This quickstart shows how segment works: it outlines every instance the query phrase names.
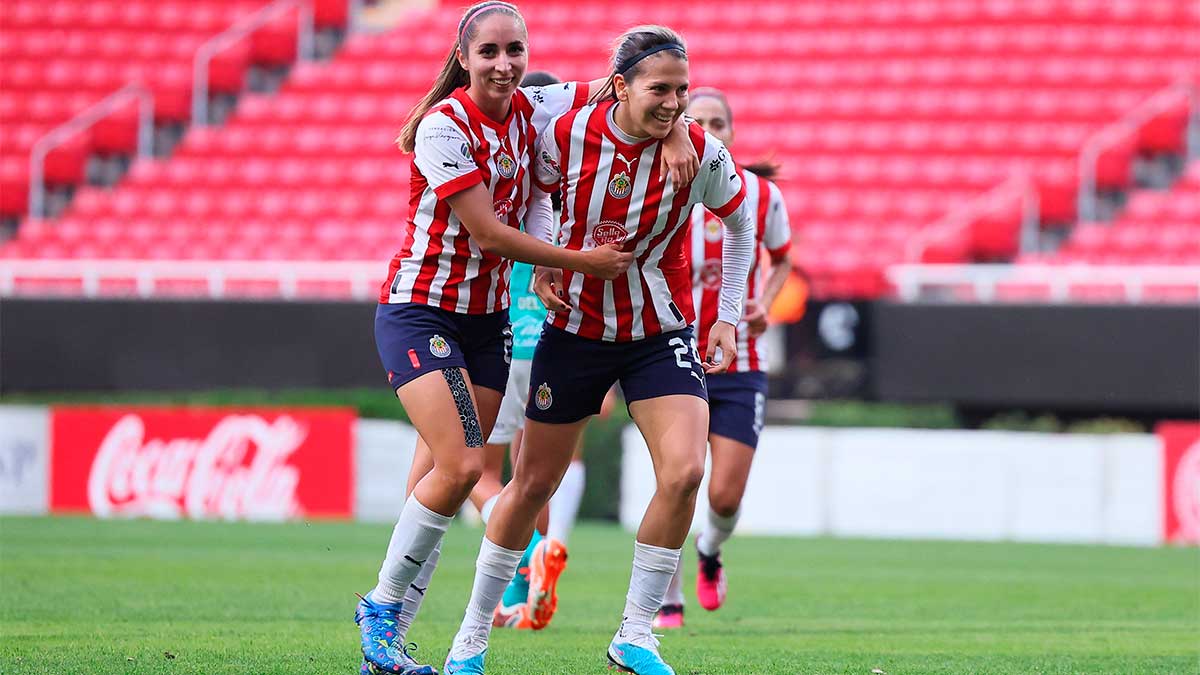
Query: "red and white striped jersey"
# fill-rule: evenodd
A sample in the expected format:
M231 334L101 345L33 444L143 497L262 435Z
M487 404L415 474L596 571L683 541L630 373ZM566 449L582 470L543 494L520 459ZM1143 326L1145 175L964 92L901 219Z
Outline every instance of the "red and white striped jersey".
M722 221L698 204L692 212L689 248L693 282L693 297L697 310L696 330L700 354L706 353L708 334L717 319L719 295L722 276L722 249L724 230ZM775 184L738 167L746 188L745 211L754 214L756 224L755 255L747 284L747 299L758 298L762 281L758 263L761 251L764 246L772 261L783 260L791 247L791 234L787 213L780 190ZM768 363L764 341L750 337L745 322L739 322L736 333L738 354L727 372L766 371Z
M458 313L477 314L505 310L509 304L508 281L512 262L479 247L447 203L446 198L482 182L492 195L496 217L510 227L519 228L526 211L530 190L529 160L537 141L552 117L584 103L588 87L568 83L541 87L522 88L514 93L508 119L498 123L481 112L462 87L431 108L419 124L412 159L409 223L401 250L394 256L380 294L380 303L420 303Z
M632 341L683 328L694 322L689 264L684 251L692 205L704 204L720 217L741 216L745 191L734 162L722 143L693 123L688 133L702 164L693 182L677 193L659 172L662 142L656 139L633 140L615 128L611 118L612 100L568 112L554 120L543 138L535 162L535 180L544 191L563 190L559 245L582 251L614 242L636 255L625 276L609 281L564 269L563 284L569 293L570 312L550 313L547 320L554 326L586 338L609 341Z

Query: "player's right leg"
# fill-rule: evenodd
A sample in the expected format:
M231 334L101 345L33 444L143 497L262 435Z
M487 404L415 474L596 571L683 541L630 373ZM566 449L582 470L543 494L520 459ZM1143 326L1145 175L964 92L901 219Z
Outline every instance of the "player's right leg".
M433 461L430 470L416 483L402 509L394 530L374 589L361 600L354 616L360 628L362 650L369 667L381 672L428 675L436 672L433 668L416 664L408 655L398 628L403 599L427 560L435 553L451 520L481 476L483 463L483 440L494 422L502 393L494 388L498 375L476 366L482 383L473 387L455 317L434 308L411 305L380 305L376 320L377 344L390 381L416 430L428 447ZM478 329L497 321L496 338L502 341L503 317L477 319ZM500 360L506 378L507 364Z

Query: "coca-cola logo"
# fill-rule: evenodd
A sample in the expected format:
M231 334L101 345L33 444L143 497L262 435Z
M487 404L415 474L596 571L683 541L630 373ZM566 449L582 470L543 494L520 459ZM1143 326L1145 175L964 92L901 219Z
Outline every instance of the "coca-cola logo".
M138 414L128 413L118 420L102 440L88 476L87 493L90 509L100 517L206 518L280 520L301 514L296 490L300 480L300 470L287 462L307 438L307 429L290 416L280 415L271 422L256 414L229 415L219 420L204 438L146 438L145 422Z
M1200 541L1200 440L1196 440L1184 451L1175 471L1172 495L1172 506L1179 523L1179 536L1186 541Z
M592 235L593 240L597 246L602 246L608 244L618 244L623 242L627 236L627 231L622 224L612 221L603 221L594 228Z

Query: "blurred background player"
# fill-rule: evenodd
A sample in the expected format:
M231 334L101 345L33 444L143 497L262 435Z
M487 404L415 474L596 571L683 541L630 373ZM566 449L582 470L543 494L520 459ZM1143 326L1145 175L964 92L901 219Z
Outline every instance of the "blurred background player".
M509 3L485 2L469 8L461 19L452 48L434 86L414 108L398 140L402 150L413 153L412 209L402 250L392 260L377 308L375 333L379 353L390 383L432 456L432 467L414 486L395 525L375 588L362 598L356 610L366 671L429 674L435 669L417 664L406 652L404 635L397 631L407 593L424 594L414 581L438 547L450 521L470 494L482 472L484 439L490 434L508 378L511 342L508 320L507 268L511 258L569 267L612 279L630 265L630 255L610 246L584 252L565 250L518 231L527 210L541 211L543 220L553 217L549 197L530 188L529 155L537 127L572 105L577 90L571 85L540 93L537 103L517 87L527 66L527 35L521 14Z
M737 357L726 372L708 376L709 416L709 444L712 458L708 492L709 507L704 527L696 539L698 566L696 589L698 604L710 611L721 607L728 586L719 551L734 530L764 418L767 389L767 356L764 341L759 339L769 325L767 313L793 269L788 258L792 235L780 189L771 181L777 170L772 164L762 163L737 169L746 187L745 210L755 218L756 254L748 280L744 317L737 327ZM717 319L724 231L719 218L699 204L693 210L690 249L697 317L696 324L702 350L706 349L706 329ZM724 93L711 87L692 90L688 113L709 133L730 147L734 140L733 114ZM676 569L663 606L653 623L656 628L679 628L683 623L682 567ZM760 280L758 248L765 247L768 273Z
M638 533L624 616L606 654L612 667L641 675L666 675L675 672L662 660L650 628L679 560L702 474L707 418L704 372L725 370L736 355L735 326L742 316L745 284L753 257L753 221L741 207L746 192L724 145L694 124L687 131L703 163L696 179L678 191L664 181L657 162L665 138L687 110L689 71L683 38L663 26L643 26L630 30L616 42L611 80L589 106L555 118L542 140L534 164L539 189L563 192L562 240L567 248L585 249L613 242L635 253L637 265L613 283L548 268L537 271L534 287L551 312L533 359L525 437L512 480L500 494L481 546L477 570L493 569L492 575L477 573L469 606L446 663L446 673L483 674L493 610L532 533L535 520L563 476L584 425L598 411L610 386L619 380L633 418L645 438L655 463L657 488ZM690 275L683 253L692 204L706 204L729 225L718 321L712 327L705 365L698 356L694 334ZM552 225L531 218L530 230L549 240ZM710 357L720 346L725 362L713 365ZM530 606L530 614L536 622L540 607Z

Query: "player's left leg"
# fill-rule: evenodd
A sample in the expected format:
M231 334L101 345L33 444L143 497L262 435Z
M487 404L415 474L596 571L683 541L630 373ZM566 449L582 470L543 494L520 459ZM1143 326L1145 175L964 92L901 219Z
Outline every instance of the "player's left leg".
M722 545L731 537L737 524L755 451L764 421L766 394L766 374L759 371L716 375L709 378L711 409L709 441L712 455L712 472L708 489L709 507L702 531L697 537L698 564L696 590L698 603L707 610L715 610L723 604L727 593L727 580L720 554Z

